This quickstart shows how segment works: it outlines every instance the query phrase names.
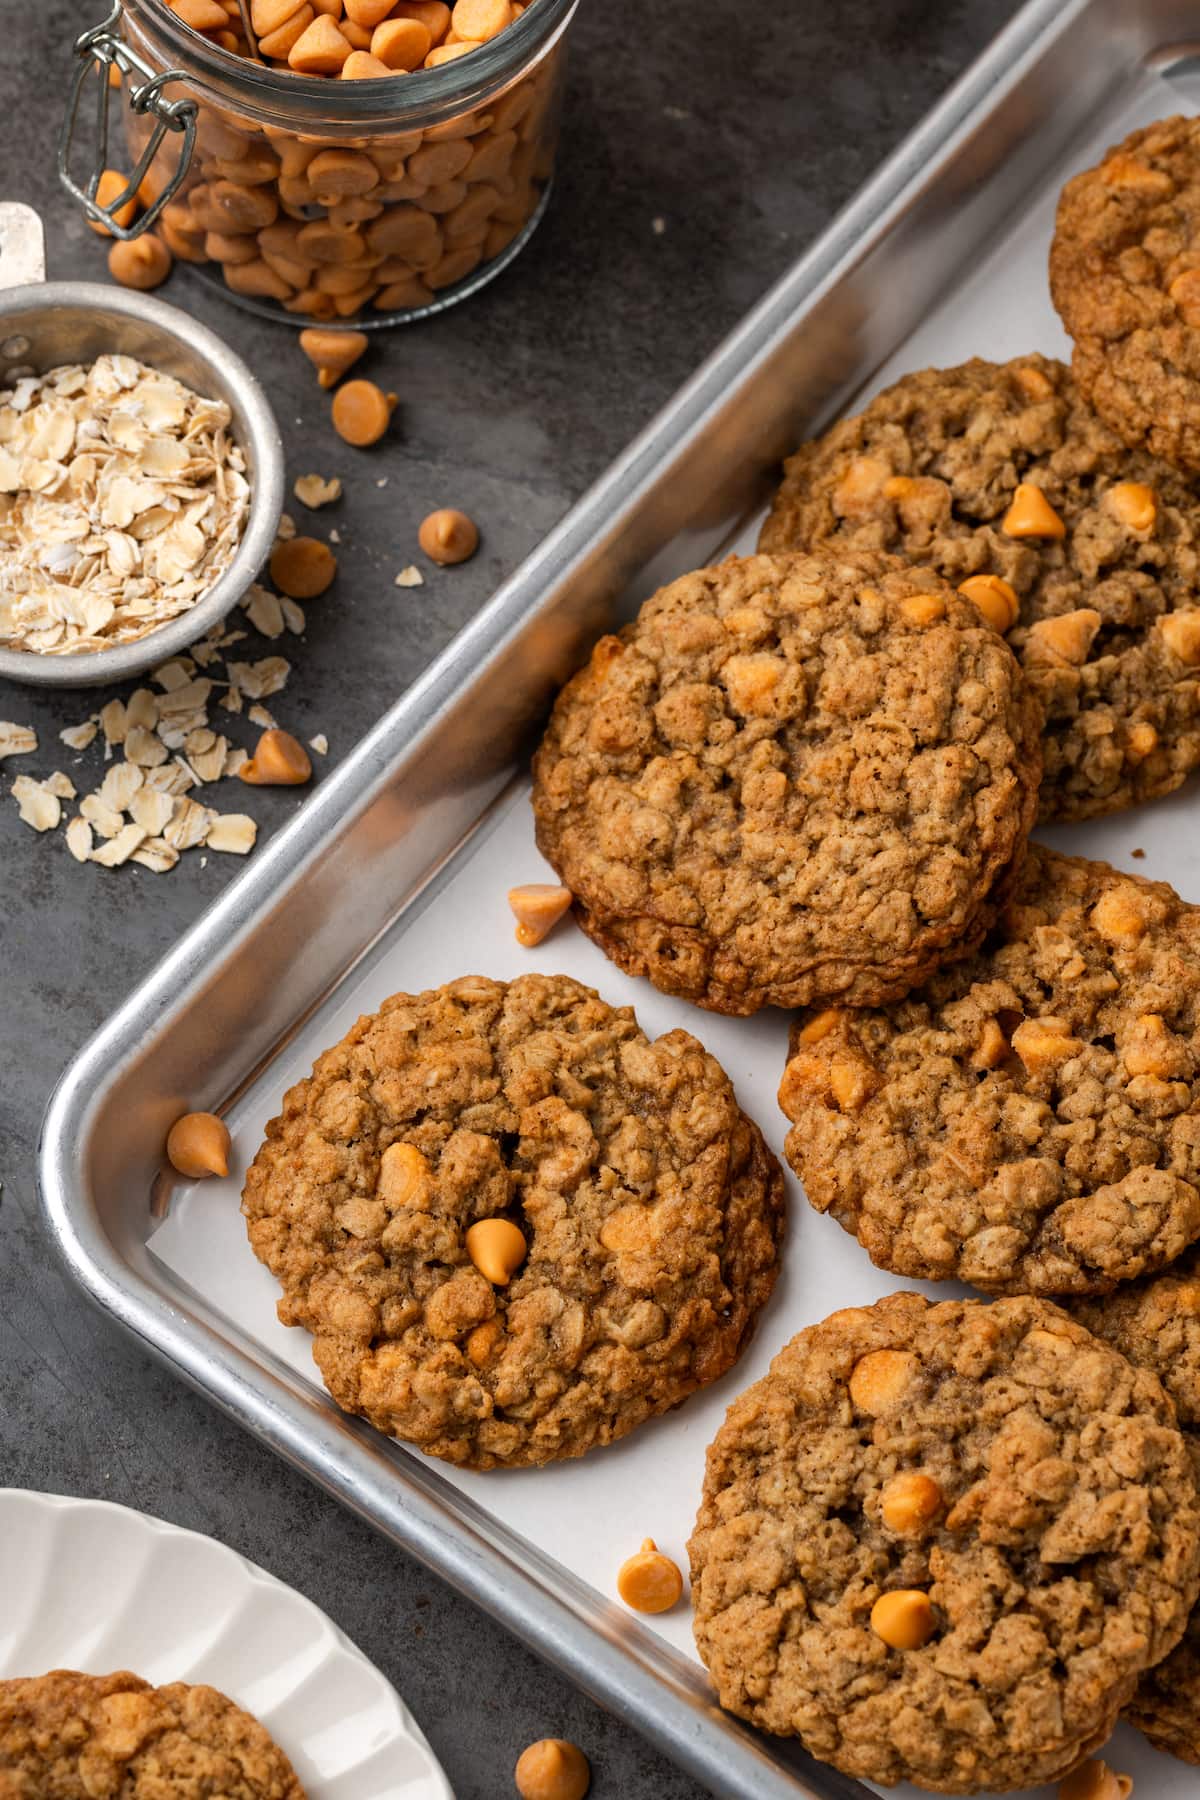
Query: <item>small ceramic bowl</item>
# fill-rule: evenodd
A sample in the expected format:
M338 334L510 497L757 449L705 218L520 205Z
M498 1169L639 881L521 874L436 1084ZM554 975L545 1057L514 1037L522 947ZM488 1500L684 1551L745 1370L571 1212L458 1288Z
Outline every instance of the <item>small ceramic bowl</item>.
M79 688L123 682L180 653L232 610L255 580L274 543L284 499L284 450L274 414L256 378L220 338L183 312L141 292L108 285L79 282L42 282L41 223L30 208L7 202L0 206L0 389L19 372L40 372L65 363L90 363L104 353L125 354L174 377L205 397L222 399L231 407L231 433L244 453L251 495L244 532L229 566L191 608L139 639L94 652L54 655L0 648L0 676L35 686Z

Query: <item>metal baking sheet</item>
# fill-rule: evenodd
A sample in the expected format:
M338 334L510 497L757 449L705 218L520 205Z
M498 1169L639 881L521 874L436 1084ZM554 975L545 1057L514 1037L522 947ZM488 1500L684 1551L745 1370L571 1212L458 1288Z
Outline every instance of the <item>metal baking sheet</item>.
M692 1650L687 1611L643 1623L611 1600L616 1565L648 1533L683 1561L707 1445L731 1399L803 1323L899 1286L792 1188L781 1282L740 1365L717 1385L622 1442L573 1464L482 1476L448 1469L339 1414L317 1382L306 1336L277 1324L274 1283L248 1252L238 1209L238 1179L195 1187L165 1178L160 1151L168 1124L190 1105L225 1111L242 1170L283 1092L357 1016L397 989L418 989L461 974L562 970L635 1007L648 1032L687 1026L720 1058L774 1147L784 1135L775 1099L787 1030L781 1013L729 1021L669 999L619 973L568 923L532 954L515 945L503 893L546 872L533 844L523 757L555 689L595 633L632 610L659 581L754 540L772 465L795 438L906 370L931 363L1067 347L1046 293L1045 262L1056 194L1065 176L1143 120L1200 106L1200 68L1185 43L1186 7L1084 0L1066 6L1035 0L826 234L284 830L70 1066L47 1112L39 1171L49 1224L71 1270L89 1294L186 1378L359 1513L466 1591L719 1794L737 1800L844 1800L867 1789L720 1714ZM1045 834L1052 842L1163 878L1200 900L1195 788L1147 809ZM1161 1800L1183 1800L1195 1777L1123 1728L1113 1757Z

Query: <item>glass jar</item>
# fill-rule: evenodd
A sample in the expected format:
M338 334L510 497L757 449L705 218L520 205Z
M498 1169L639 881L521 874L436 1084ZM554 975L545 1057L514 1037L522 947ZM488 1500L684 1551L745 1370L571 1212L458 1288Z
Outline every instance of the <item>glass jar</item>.
M553 175L568 28L579 0L533 0L515 21L478 49L429 70L354 81L294 75L224 49L184 25L161 0L120 0L121 47L107 51L103 28L80 39L80 54L96 60L98 81L108 83L110 63L122 69L120 102L131 169L153 151L138 190L149 216L118 235L132 235L152 219L175 256L207 274L240 305L295 324L384 325L425 317L474 292L516 256L544 212ZM185 118L194 102L194 140L180 176L179 125L162 134L163 112ZM95 200L96 170L85 193Z

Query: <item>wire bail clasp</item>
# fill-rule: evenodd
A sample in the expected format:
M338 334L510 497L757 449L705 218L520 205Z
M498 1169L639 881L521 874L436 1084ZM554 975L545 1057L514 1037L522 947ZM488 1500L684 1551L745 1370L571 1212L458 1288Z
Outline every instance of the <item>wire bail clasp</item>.
M168 100L163 91L167 84L186 79L179 70L157 73L116 35L122 11L120 0L115 0L107 19L81 34L74 46L78 62L58 142L57 167L61 185L75 198L91 222L103 226L114 238L129 240L138 237L152 225L180 187L190 164L196 137L197 105L192 99ZM101 176L110 163L108 153L111 110L110 70L115 65L128 83L128 104L134 113L152 117L155 122L143 151L123 190L105 205L96 198ZM138 219L127 226L119 224L117 215L137 194L168 131L182 136L177 167L164 187ZM90 76L99 79L93 152L94 164L85 186L80 186L69 170L85 85Z

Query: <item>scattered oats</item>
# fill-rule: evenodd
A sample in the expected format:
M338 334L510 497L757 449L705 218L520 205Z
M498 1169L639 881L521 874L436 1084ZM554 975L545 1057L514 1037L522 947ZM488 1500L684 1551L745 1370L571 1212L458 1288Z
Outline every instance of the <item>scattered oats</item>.
M336 477L326 479L316 474L309 474L297 478L292 488L296 496L306 507L315 510L338 500L342 493L342 481Z
M666 230L666 219L660 216L656 216L652 221L652 230L655 235L662 236Z
M277 528L276 541L286 541L295 537L297 533L297 527L294 519L286 511L281 514Z
M247 716L254 723L262 728L267 730L276 728L277 721L271 711L257 702L249 708Z
M253 848L257 834L257 824L250 816L242 814L233 813L216 816L209 828L206 839L207 847L215 851L241 855L246 855Z
M142 769L130 761L114 764L107 772L97 792L97 797L104 806L118 813L128 811L134 796L143 788L145 777Z
M270 639L280 636L286 627L280 598L257 583L250 590L249 598L242 604L245 613L260 634Z
M250 700L261 699L281 690L285 685L290 673L290 665L286 659L276 656L263 659L254 664L232 661L227 662L227 670L233 683Z
M394 585L401 588L414 588L423 585L423 577L419 567L410 564L401 570L394 579Z
M224 708L234 714L241 713L243 709L243 698L240 688L233 683L222 697L221 704Z
M328 741L325 734L320 733L309 740L310 745L318 754L323 756L328 753Z
M306 627L306 617L303 608L295 601L285 596L280 598L280 605L284 621L288 631L296 635L302 634Z
M76 788L68 776L60 771L54 771L41 782L44 790L62 800L68 800L76 798Z
M125 822L122 811L109 806L98 793L85 796L80 805L79 812L101 838L108 839L115 837L123 827Z
M195 672L195 665L190 657L177 657L170 660L152 672L151 679L164 690L170 691L181 687L190 681Z
M134 852L131 860L155 873L165 873L172 869L179 860L179 853L162 838L156 836L148 839Z
M182 798L177 801L173 816L162 832L169 845L177 850L182 850L195 847L203 843L207 832L216 815L209 809L187 798Z
M160 708L159 698L149 688L138 688L130 698L126 705L126 718L128 727L138 726L151 731L157 726Z
M127 760L144 768L157 766L167 760L169 753L168 747L160 737L140 727L133 727L126 736L125 749Z
M171 762L145 772L145 785L156 791L178 796L186 794L196 783L195 775L179 757L175 757Z
M387 485L388 478L385 475L376 479L376 487L381 489Z
M231 748L227 751L223 771L224 777L231 777L237 774L250 758L248 752L240 746Z
M207 730L191 732L185 742L184 750L190 766L200 782L205 783L218 781L227 771L228 739Z
M329 530L328 536L331 543L340 545L341 541L340 533L335 526Z
M61 821L61 805L59 797L33 778L26 775L15 777L11 791L18 804L19 815L23 821L37 831L42 832L56 828Z
M76 726L65 728L58 733L60 741L72 749L85 750L96 737L99 726L99 715L94 716Z
M123 356L103 355L90 366L62 365L41 376L22 377L0 394L0 645L48 655L88 652L139 639L190 608L230 563L242 534L251 498L243 454L231 436L229 407L196 394L171 377Z
M99 716L99 723L109 747L122 744L125 739L128 727L126 710L123 702L117 698L106 704L101 710Z
M66 831L66 841L68 849L75 860L82 863L88 861L92 850L93 838L91 827L85 819L77 816L69 822Z
M173 817L177 802L169 795L144 788L134 796L128 809L132 819L149 836L156 836L162 832Z
M90 861L109 867L118 867L125 863L144 842L148 834L143 827L132 823L123 826L121 830L100 848L92 851Z
M0 762L8 757L26 755L36 752L38 745L37 734L32 727L0 720Z

